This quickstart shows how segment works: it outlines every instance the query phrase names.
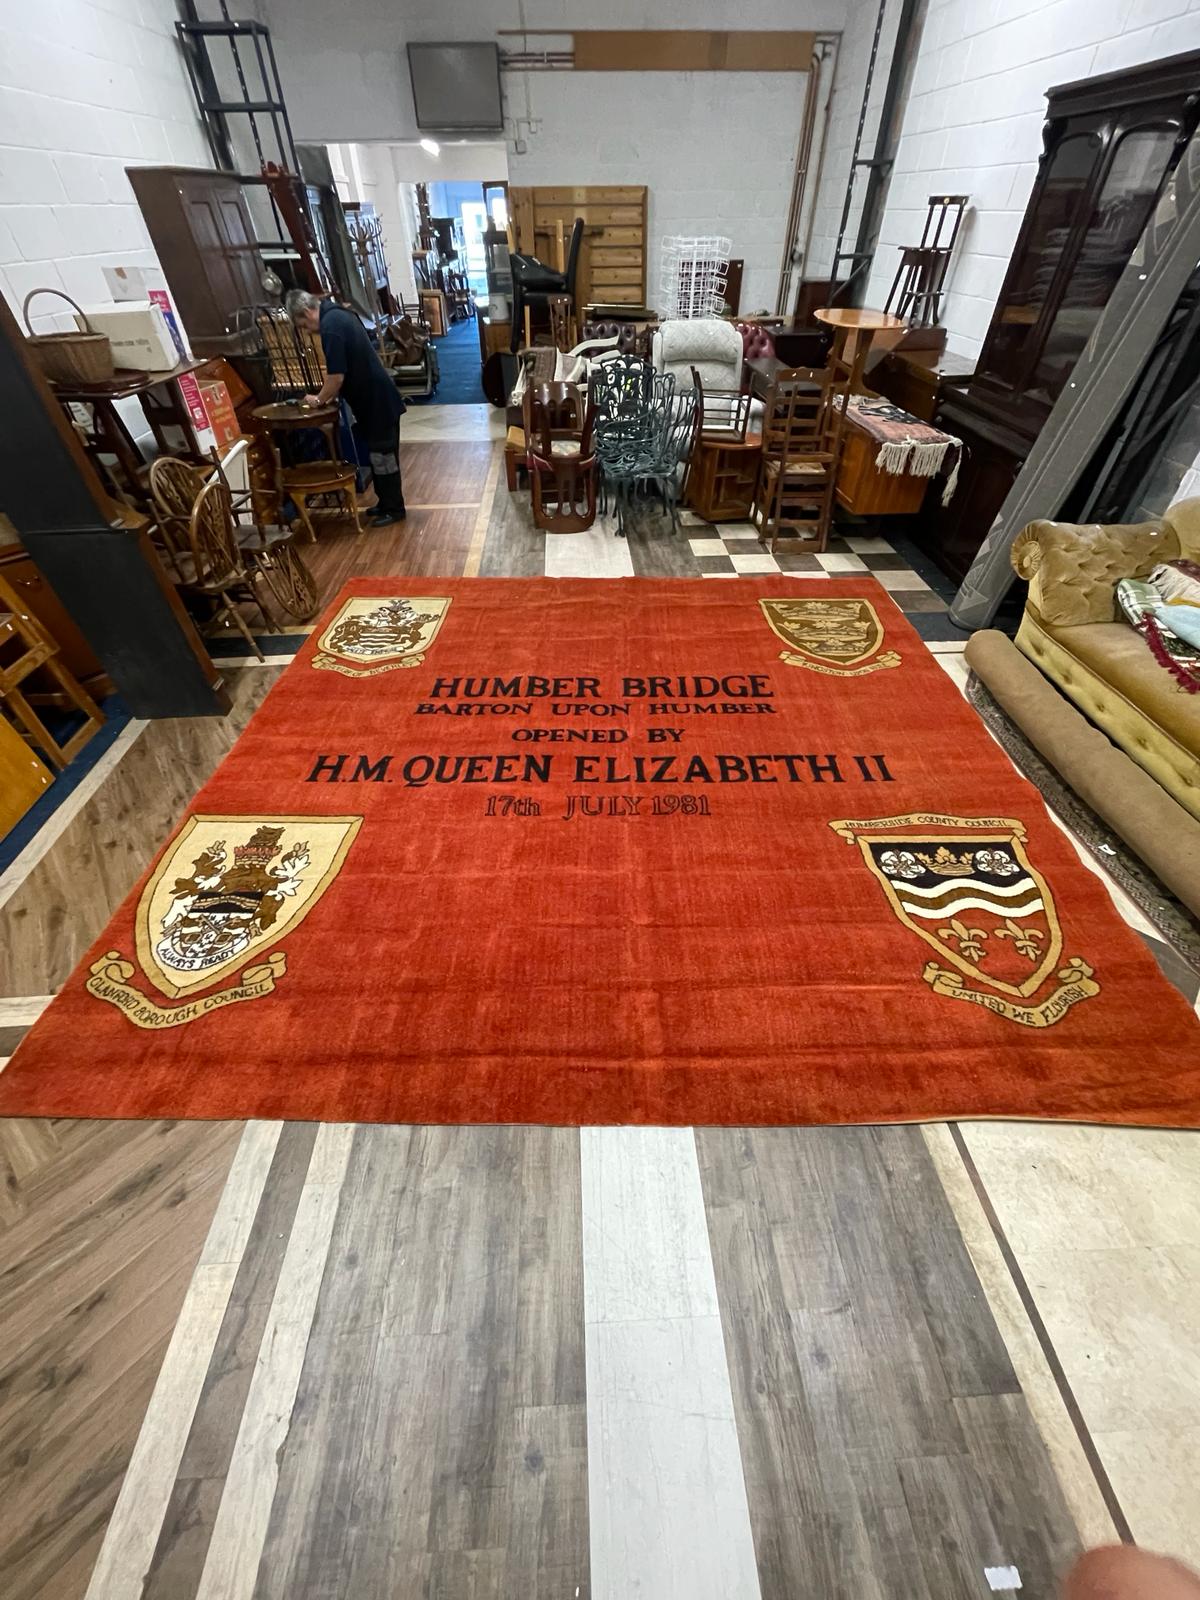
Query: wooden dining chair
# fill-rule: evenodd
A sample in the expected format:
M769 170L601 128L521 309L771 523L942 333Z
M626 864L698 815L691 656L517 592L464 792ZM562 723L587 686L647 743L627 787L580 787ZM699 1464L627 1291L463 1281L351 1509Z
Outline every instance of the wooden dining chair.
M226 487L238 549L252 579L260 580L285 621L306 622L316 611L318 596L316 582L298 550L294 530L260 520L261 493L252 476L249 489L238 491L230 485L224 465L214 451L211 468L203 468L173 457L160 457L151 465L150 482L160 540L170 572L182 586L189 582L192 566L190 526L193 511L207 480L214 477ZM275 632L279 625L271 618L267 625Z
M161 456L152 463L149 472L149 484L155 517L156 543L165 557L170 574L179 585L185 581L185 573L190 571L190 540L189 529L192 512L204 482L204 472L194 464L173 456Z
M254 571L239 547L229 489L218 477L201 489L193 507L188 526L188 551L183 559L184 573L180 586L189 593L207 599L214 608L207 624L213 628L224 622L231 623L244 637L259 660L266 659L240 612L240 604L248 599L256 606L268 630L274 630L274 625L258 598L255 588Z
M843 395L831 368L782 368L776 373L767 396L762 421L762 456L751 518L773 553L780 536L799 538L815 551L825 550L832 522L841 445Z
M248 487L236 490L229 481L226 466L214 449L212 455L213 471L229 493L237 541L243 556L270 595L273 603L288 621L303 622L309 620L317 610L318 592L316 582L300 552L294 529L283 525L281 520L268 520L260 514L265 503L271 503L271 497L264 495L256 476L253 440L247 448Z
M594 525L596 510L596 458L593 443L594 411L586 395L573 384L553 382L527 386L522 403L526 459L529 468L534 525L543 531L564 533L582 531Z
M15 589L0 575L0 707L28 743L37 748L54 768L62 770L105 721L104 713L61 660L59 645L37 616L26 607ZM64 740L59 740L47 729L37 706L41 699L77 710L83 717L83 725ZM41 673L52 679L58 687L44 696L37 690L34 675Z

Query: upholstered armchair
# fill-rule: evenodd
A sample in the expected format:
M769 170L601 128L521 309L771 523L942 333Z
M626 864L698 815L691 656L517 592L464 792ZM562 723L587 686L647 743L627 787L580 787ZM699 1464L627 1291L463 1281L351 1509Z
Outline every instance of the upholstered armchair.
M1041 521L1030 524L1016 539L1010 556L1017 573L1029 583L1027 603L1015 643L1098 726L1193 814L1200 818L1200 696L1186 692L1154 658L1144 640L1120 616L1114 591L1122 578L1145 578L1156 564L1183 557L1200 562L1200 498L1172 506L1161 519L1133 525L1079 525Z
M731 321L713 318L669 320L661 324L654 336L652 358L655 369L674 376L679 385L688 386L693 368L698 372L704 390L735 390L740 387L743 356L742 336Z

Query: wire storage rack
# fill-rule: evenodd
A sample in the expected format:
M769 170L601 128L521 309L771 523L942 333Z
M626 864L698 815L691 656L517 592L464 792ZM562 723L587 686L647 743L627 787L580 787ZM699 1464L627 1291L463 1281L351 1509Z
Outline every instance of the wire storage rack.
M732 244L730 239L722 236L667 236L662 239L660 274L660 294L663 305L662 316L664 320L704 318L719 315L723 309Z

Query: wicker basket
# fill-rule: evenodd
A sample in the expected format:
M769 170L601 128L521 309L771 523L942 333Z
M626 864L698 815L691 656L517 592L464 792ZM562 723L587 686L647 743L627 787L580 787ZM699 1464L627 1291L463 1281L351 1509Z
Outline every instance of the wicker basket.
M83 310L64 292L50 288L40 288L30 292L23 301L22 314L27 331L27 343L35 360L48 379L66 385L86 385L103 383L114 376L114 363L109 336L93 331ZM34 334L28 315L30 302L40 294L52 294L66 300L84 321L88 331L61 332Z

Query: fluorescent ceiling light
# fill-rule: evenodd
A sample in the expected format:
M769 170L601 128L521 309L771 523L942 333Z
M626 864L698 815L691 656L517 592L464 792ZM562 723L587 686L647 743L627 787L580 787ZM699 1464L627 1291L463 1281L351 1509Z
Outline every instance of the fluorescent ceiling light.
M433 157L437 157L440 153L440 145L435 140L427 138L422 138L419 142L421 148Z

